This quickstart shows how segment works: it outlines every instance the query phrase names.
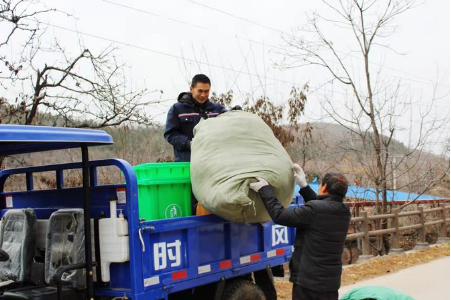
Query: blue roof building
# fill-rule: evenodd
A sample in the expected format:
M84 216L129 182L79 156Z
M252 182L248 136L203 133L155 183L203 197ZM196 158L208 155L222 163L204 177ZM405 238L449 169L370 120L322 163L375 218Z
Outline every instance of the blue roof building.
M391 190L387 191L387 201L408 201L416 199L417 200L436 200L443 199L446 197L442 197L427 195L419 195L415 193L411 193L400 191L396 191ZM376 190L373 188L351 185L349 185L347 195L345 195L349 198L366 199L364 200L375 201L376 199ZM320 182L316 181L308 184L317 194ZM297 184L295 187L294 197L298 196L300 187ZM378 199L382 198L381 193Z

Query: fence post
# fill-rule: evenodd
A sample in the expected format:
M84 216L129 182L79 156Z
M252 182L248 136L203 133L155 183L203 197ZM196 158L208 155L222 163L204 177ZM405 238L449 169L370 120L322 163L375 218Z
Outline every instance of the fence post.
M438 239L437 243L446 243L450 242L450 238L447 235L447 230L446 211L446 204L442 203L441 202L440 207L441 208L440 215L441 219L443 223L440 226L440 235Z
M362 250L362 240L363 239L359 238L356 240L357 246L357 248L360 250ZM357 204L356 209L356 217L359 217L360 215L360 205ZM358 227L354 224L355 226L353 227L357 228Z
M362 213L364 218L362 224L364 235L362 239L362 254L363 255L359 256L358 263L366 261L367 261L374 256L371 255L369 230L368 213L365 211Z
M398 254L403 252L403 250L400 246L400 241L399 222L399 215L398 217L399 209L395 208L391 210L394 215L392 223L392 227L396 230L392 235L392 246L390 249L389 255L392 254Z
M414 248L416 250L427 248L429 246L428 242L427 244L425 239L426 235L426 230L425 223L424 208L422 207L418 207L418 209L420 212L420 223L422 226L419 231L419 238Z
M376 249L380 249L384 248L383 241L383 236L381 235L376 235L375 238L376 245ZM374 220L374 229L377 231L381 229L381 227L382 219L376 219L378 220ZM385 255L382 253L378 253L378 255ZM382 250L377 250L380 251Z

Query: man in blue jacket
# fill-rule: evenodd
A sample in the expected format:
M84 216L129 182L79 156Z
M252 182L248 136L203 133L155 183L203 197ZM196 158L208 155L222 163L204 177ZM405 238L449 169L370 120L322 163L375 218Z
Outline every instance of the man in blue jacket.
M190 92L183 92L178 97L178 102L173 105L168 112L164 137L174 147L174 160L177 162L189 162L191 154L191 141L193 137L193 129L199 122L201 118L205 119L218 116L218 115L227 111L222 105L209 101L209 95L211 84L210 80L206 75L198 74L193 77L190 89Z

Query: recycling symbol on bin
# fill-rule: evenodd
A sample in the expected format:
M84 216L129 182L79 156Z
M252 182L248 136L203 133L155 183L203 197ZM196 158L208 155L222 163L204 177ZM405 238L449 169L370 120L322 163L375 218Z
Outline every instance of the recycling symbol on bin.
M181 207L176 204L172 204L168 206L165 211L165 216L166 218L170 218L181 217L182 215L182 211Z

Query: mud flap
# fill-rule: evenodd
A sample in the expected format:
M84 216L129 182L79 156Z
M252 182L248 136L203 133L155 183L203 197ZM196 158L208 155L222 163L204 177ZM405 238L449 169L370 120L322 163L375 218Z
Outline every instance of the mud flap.
M254 271L254 276L256 284L261 288L264 293L267 300L277 300L277 294L275 286L274 281L272 270L270 266L269 265L266 269L255 272Z

